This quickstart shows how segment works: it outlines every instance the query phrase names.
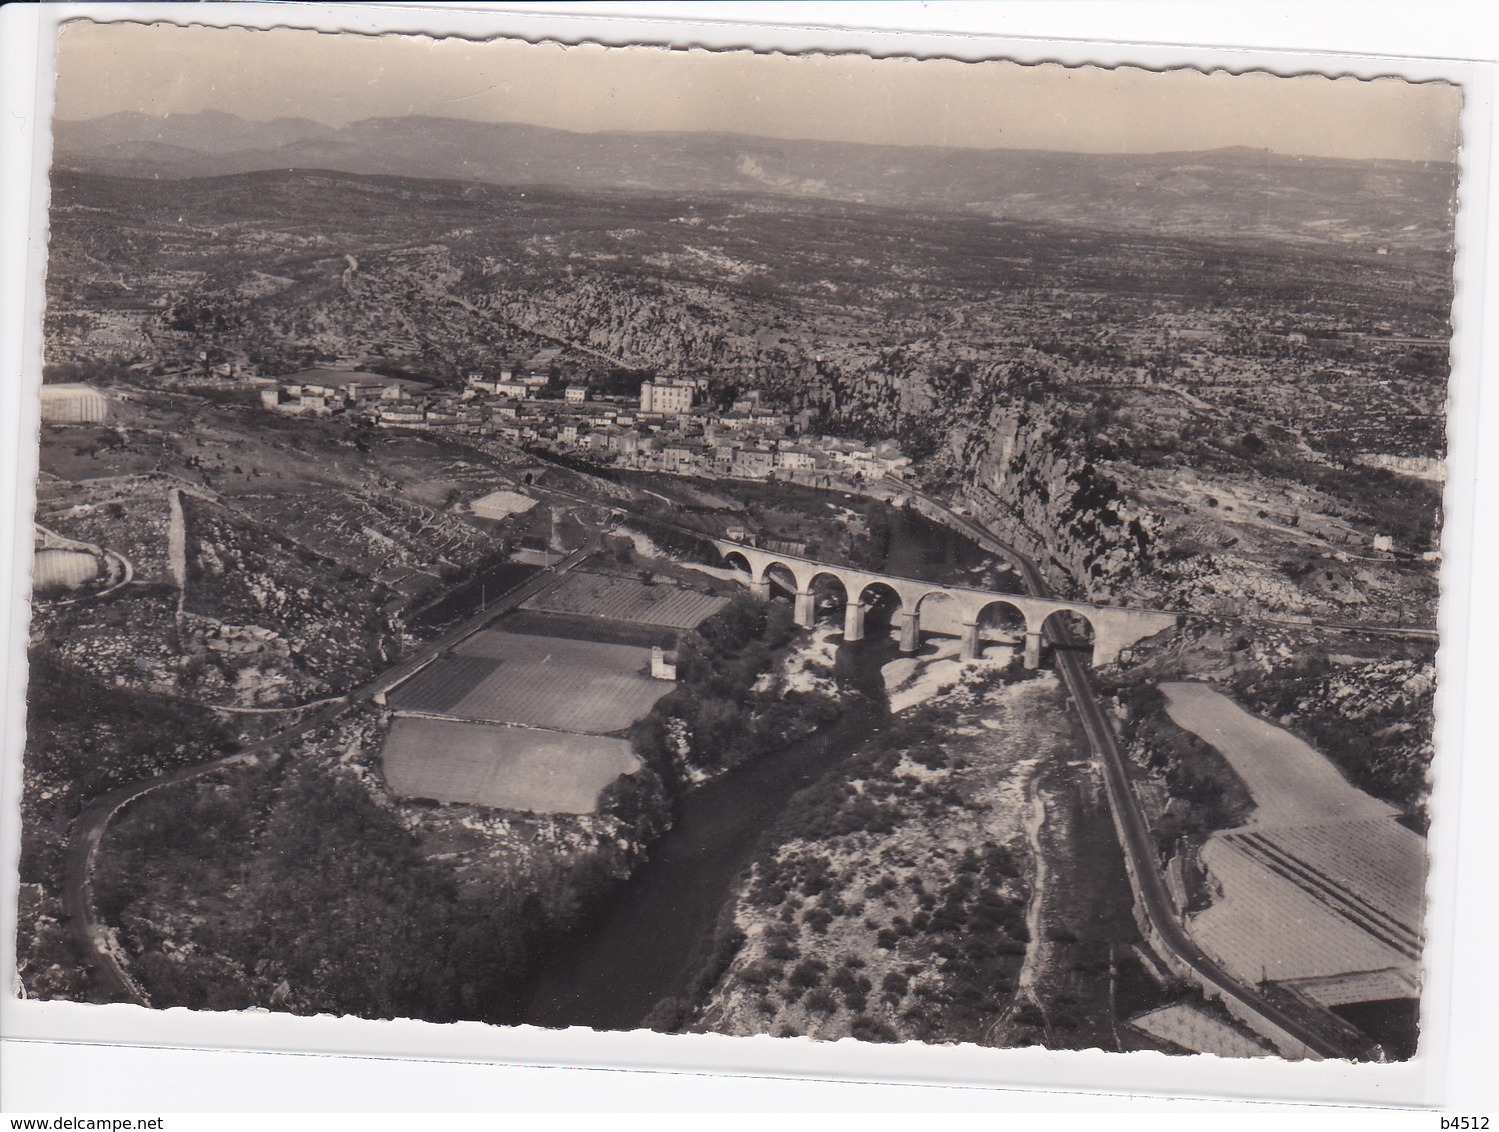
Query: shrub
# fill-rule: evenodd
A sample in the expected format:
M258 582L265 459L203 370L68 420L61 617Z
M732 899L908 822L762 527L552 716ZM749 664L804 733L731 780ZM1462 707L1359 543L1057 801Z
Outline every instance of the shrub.
M766 954L770 959L787 961L797 958L799 952L790 942L784 939L776 939L766 947Z
M827 964L820 959L813 957L802 961L791 972L788 981L792 987L807 988L821 985L827 973Z
M679 998L669 997L660 1000L642 1022L644 1028L664 1033L678 1033L691 1017L691 1007Z
M739 978L746 985L752 987L764 987L777 980L780 972L779 968L772 964L762 961L758 961L747 965L740 971Z
M832 994L824 988L819 987L808 992L805 1002L807 1008L818 1013L831 1014L837 1010L837 1003Z
M804 922L813 933L820 935L825 934L827 926L833 921L833 915L821 908L813 908L804 917Z
M880 1043L892 1043L899 1040L897 1033L887 1024L870 1018L862 1014L852 1019L850 1026L850 1036L861 1041Z

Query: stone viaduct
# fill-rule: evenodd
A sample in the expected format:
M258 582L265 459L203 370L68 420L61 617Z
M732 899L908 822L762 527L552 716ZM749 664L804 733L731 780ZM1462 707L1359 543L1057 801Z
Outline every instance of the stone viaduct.
M730 541L711 540L726 562L744 571L751 590L765 600L771 596L770 570L778 567L795 579L795 623L809 628L817 617L813 585L823 576L839 583L846 594L844 636L847 641L861 641L872 589L879 586L893 593L900 605L896 618L903 653L919 650L923 611L937 601L960 618L962 658L974 659L981 649L980 624L984 612L994 606L1007 607L1024 622L1024 665L1032 669L1040 665L1042 640L1048 618L1060 611L1071 612L1088 623L1094 635L1092 662L1096 667L1116 661L1122 649L1178 625L1177 615L1159 611L1130 609L943 585L864 571L768 551Z

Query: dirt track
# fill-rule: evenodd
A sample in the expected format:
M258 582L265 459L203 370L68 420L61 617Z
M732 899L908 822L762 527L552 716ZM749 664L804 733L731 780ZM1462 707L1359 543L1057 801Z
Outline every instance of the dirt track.
M239 751L120 788L95 800L75 820L67 846L62 897L69 932L81 956L91 960L102 986L110 997L150 1005L143 991L130 976L93 910L92 887L94 860L110 821L123 808L148 792L195 777L270 750L334 720L352 703L371 699L403 682L440 652L473 635L499 616L558 580L596 551L600 535L592 530L588 540L579 550L491 603L475 615L360 689L349 694L346 702L337 701L316 710L293 725Z

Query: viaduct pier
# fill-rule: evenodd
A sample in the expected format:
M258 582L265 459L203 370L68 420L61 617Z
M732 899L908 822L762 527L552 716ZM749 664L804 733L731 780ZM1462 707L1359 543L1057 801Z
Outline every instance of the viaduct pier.
M981 628L986 612L999 610L1023 628L1025 667L1038 668L1048 620L1060 613L1072 614L1087 624L1093 635L1092 663L1097 667L1116 661L1124 648L1177 626L1178 615L1161 611L1125 608L932 583L855 569L765 550L726 540L712 540L724 561L744 574L751 591L765 600L771 596L772 571L777 571L780 584L794 586L795 620L799 626L809 627L816 617L815 585L826 579L844 591L844 639L860 641L865 635L865 617L877 594L893 595L899 606L894 620L900 634L900 650L910 653L919 650L924 616L929 626L936 620L959 629L963 659L977 658L983 646Z

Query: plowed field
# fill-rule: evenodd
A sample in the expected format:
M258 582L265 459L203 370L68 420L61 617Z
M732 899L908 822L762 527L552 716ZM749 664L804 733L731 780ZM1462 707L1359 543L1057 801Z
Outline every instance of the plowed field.
M1351 785L1325 757L1294 735L1245 711L1228 697L1207 684L1164 683L1171 718L1221 751L1253 795L1256 807L1244 827L1215 834L1202 848L1201 859L1219 890L1212 906L1192 919L1193 937L1245 981L1336 980L1353 973L1381 975L1336 988L1343 1001L1356 1001L1361 990L1385 997L1387 985L1416 984L1422 947L1422 911L1427 860L1424 839L1397 823L1392 808Z
M523 608L547 612L597 617L612 620L683 629L693 628L727 604L728 599L667 584L646 584L632 578L574 572L557 585L523 603Z
M541 813L590 813L595 810L600 791L622 775L634 772L640 764L626 740L432 718L399 718L394 721L383 751L384 772L392 790L400 796Z
M437 661L390 694L389 703L394 709L444 715L458 719L503 722L591 734L606 734L622 730L644 715L674 685L649 678L650 652L645 648L507 632L489 628L466 641L455 650L456 655Z

